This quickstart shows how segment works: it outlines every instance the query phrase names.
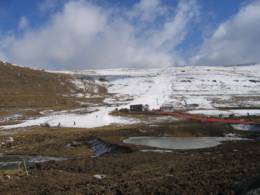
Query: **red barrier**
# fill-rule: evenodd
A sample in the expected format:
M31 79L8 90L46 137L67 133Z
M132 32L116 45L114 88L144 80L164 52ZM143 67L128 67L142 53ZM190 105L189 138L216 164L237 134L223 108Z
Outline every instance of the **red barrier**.
M224 123L237 124L237 123L242 124L255 124L255 122L250 121L242 119L232 119L218 118L208 117L203 115L191 114L187 113L173 112L169 112L155 111L155 113L162 115L171 115L177 117L175 118L179 118L189 120L194 120L204 122L220 122Z

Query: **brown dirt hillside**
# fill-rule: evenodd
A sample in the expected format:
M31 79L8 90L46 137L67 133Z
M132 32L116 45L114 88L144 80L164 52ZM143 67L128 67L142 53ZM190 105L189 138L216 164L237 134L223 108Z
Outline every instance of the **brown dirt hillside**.
M6 63L0 62L0 86L1 94L27 94L25 93L32 94L41 94L45 93L52 94L62 94L70 92L73 88L72 84L67 81L71 78L69 76L61 74L54 74L39 70L34 70L29 68L25 68L16 66Z
M33 70L33 69L16 66L8 63L4 63L0 61L0 114L9 110L19 109L38 108L45 108L57 110L58 109L69 108L77 106L80 99L72 96L72 95L82 91L75 86L71 81L73 79L72 76L63 74L50 73L43 70Z

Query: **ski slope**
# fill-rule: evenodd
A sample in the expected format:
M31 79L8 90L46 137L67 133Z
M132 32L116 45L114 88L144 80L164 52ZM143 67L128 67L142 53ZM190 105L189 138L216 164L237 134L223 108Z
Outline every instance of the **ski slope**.
M141 122L137 120L125 117L113 116L108 114L116 108L128 108L132 104L148 104L151 109L158 109L163 105L172 105L175 110L180 110L196 114L203 114L211 116L226 115L234 114L238 116L255 115L260 115L260 63L259 65L230 67L201 67L197 66L171 67L152 69L125 69L121 68L117 69L87 70L79 72L65 72L68 74L82 74L92 78L98 84L106 87L110 95L106 97L104 101L105 105L94 108L98 110L91 113L80 114L76 113L60 113L48 114L38 118L25 121L19 124L1 127L7 129L41 125L47 123L52 126L71 127L90 128L115 124L131 124ZM191 109L188 105L197 105Z
M196 104L198 105L197 109L203 109L254 108L260 107L260 65L253 65L255 66L239 67L188 67L171 67L160 69L137 69L133 70L123 69L118 70L114 69L106 70L95 70L95 75L102 76L108 80L105 86L108 88L109 93L115 94L114 98L108 99L106 102L118 104L118 102L122 102L124 104L120 107L126 107L132 104L148 104L152 109L156 109L165 104L169 104L179 108L185 109L186 104Z

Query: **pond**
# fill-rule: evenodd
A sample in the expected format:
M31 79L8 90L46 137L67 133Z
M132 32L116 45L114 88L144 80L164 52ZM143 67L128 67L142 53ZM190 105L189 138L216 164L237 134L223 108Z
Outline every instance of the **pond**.
M232 125L233 129L243 131L260 131L260 124L232 124L231 127Z
M0 154L0 170L3 169L15 169L24 162L28 167L32 166L37 163L41 163L49 161L60 161L67 160L67 158L61 157L42 156L38 156L20 155L6 155Z
M248 140L248 139L236 137L131 137L129 138L124 140L123 142L129 144L140 145L153 147L165 149L176 149L181 150L200 149L214 147L215 147L221 144L226 141L233 141Z

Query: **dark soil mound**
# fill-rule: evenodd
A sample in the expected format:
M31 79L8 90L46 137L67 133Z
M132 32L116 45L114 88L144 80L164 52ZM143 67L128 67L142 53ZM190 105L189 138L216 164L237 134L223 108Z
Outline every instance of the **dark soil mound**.
M260 190L260 173L259 171L258 175L252 177L248 177L237 184L234 187L235 194L239 195L248 194L252 195L255 194L259 194Z

